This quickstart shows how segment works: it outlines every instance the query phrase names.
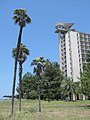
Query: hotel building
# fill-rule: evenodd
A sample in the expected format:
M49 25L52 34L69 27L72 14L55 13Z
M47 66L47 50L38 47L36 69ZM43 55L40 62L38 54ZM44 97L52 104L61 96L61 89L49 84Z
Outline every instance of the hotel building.
M59 37L59 46L60 62L60 66L61 72L62 70L65 76L66 74L66 76L71 78L74 82L78 82L80 77L80 73L83 72L83 63L87 62L86 61L86 56L88 52L90 49L90 34L79 32L73 29L70 28L73 26L73 23L57 23L55 29L56 27L56 31L54 32L58 33Z

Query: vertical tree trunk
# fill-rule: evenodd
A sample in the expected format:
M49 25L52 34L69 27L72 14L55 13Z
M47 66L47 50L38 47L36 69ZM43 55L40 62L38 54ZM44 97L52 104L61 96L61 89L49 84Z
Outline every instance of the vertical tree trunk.
M72 100L72 93L70 91L69 96L71 102Z
M19 111L21 111L21 97L22 93L21 95L22 89L22 63L19 63Z
M14 106L14 101L15 87L16 79L17 65L18 55L21 41L22 30L23 28L21 25L19 34L18 38L17 49L15 61L14 68L14 75L13 80L12 91L12 95L11 108L11 114L13 114Z
M39 75L38 87L38 100L39 104L38 108L38 112L41 112L41 79Z

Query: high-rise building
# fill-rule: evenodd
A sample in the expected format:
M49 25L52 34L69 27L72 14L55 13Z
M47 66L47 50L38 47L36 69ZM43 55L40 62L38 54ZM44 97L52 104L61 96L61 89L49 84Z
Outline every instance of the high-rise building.
M71 29L71 28L73 24L74 23L57 23L56 26L56 30L55 32L59 34L59 46L60 62L60 68L62 72L63 70L64 76L65 74L68 78L69 77L75 82L79 81L80 75L80 74L83 70L83 65L86 61L86 56L88 52L90 49L90 34L79 32L73 29Z

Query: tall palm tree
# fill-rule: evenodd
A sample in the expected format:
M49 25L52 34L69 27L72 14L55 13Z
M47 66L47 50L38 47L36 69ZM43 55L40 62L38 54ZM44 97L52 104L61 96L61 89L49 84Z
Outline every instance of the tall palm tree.
M32 22L31 21L30 17L26 14L26 10L24 9L16 9L14 12L13 20L14 20L16 25L17 23L20 27L19 36L18 35L17 49L15 60L14 69L14 75L13 79L12 92L12 101L11 114L13 114L14 104L14 100L15 88L16 76L17 66L17 62L19 51L21 40L22 32L23 28L26 26L26 22L27 24Z
M21 94L22 90L22 83L21 85L22 81L21 82L22 78L22 65L25 61L27 59L27 55L29 55L29 51L26 47L26 46L21 43L20 46L18 57L18 60L17 60L19 63L19 111L21 111L21 98L22 92ZM16 59L17 48L13 48L12 51L13 57Z
M39 58L33 60L31 64L31 66L34 65L35 67L34 68L34 72L38 78L38 98L39 102L38 111L41 112L41 84L42 74L43 74L45 70L45 66L46 62L43 57L39 57Z

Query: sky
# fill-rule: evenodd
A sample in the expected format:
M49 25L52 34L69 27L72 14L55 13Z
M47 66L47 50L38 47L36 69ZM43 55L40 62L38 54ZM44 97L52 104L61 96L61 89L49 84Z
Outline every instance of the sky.
M19 26L14 24L13 18L12 20L14 10L20 8L25 8L32 21L31 24L26 25L26 26L23 30L22 39L22 43L27 46L30 52L30 54L27 59L23 65L23 76L26 72L30 72L33 73L33 69L30 65L33 59L42 56L46 59L50 59L52 61L57 61L59 64L59 52L58 39L58 35L55 31L55 26L57 22L68 22L75 23L72 28L76 29L76 30L81 32L90 33L90 0L0 0L0 37L1 41L0 46L0 99L2 99L4 95L11 95L12 91L12 85L14 70L14 58L12 58L12 48L15 48L17 44L17 40L19 31ZM18 70L17 72L16 87L18 83Z

